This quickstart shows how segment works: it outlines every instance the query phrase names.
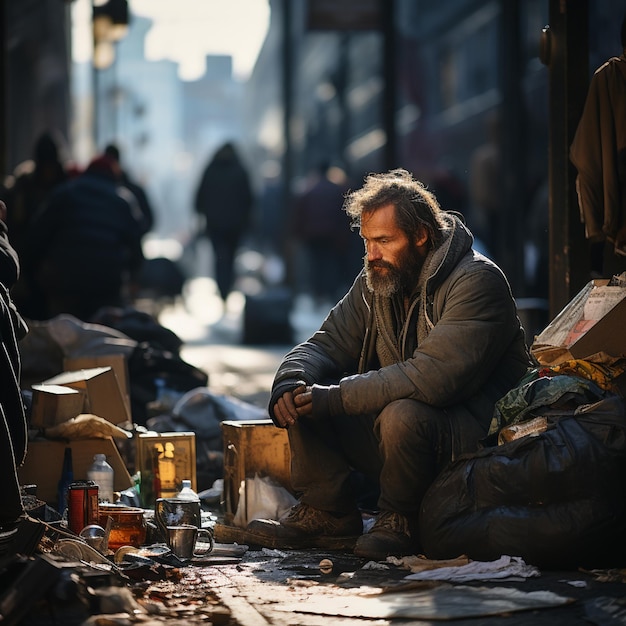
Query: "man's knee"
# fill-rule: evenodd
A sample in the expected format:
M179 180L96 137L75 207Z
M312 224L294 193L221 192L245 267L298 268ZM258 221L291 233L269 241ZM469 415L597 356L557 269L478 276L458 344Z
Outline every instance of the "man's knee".
M421 439L432 440L437 438L438 429L444 422L442 410L438 410L420 401L409 399L395 400L387 405L380 413L377 420L377 427L380 440L388 443L395 440L400 443L409 439Z

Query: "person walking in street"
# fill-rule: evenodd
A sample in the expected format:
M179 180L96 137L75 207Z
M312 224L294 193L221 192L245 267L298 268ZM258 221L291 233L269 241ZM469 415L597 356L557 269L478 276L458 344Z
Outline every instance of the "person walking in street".
M84 173L55 189L46 205L32 221L27 244L29 269L36 278L39 288L45 299L47 318L66 313L88 322L100 308L108 306L124 306L133 300L138 278L144 259L141 242L140 214L134 197L131 192L118 184L119 167L115 161L101 154L90 162Z
M154 227L155 221L154 212L150 201L144 187L134 180L122 166L120 151L116 144L108 144L105 148L104 155L115 161L119 168L119 182L133 193L137 201L141 213L140 224L140 229L142 237L149 233Z
M368 175L362 188L348 194L344 207L358 229L365 245L364 267L345 296L336 304L316 333L285 356L275 375L269 407L270 416L277 426L288 429L293 489L300 495L298 504L279 520L252 520L247 530L271 546L312 547L325 538L353 538L355 555L377 560L390 556L419 553L418 516L422 498L442 467L460 454L476 450L480 439L486 437L496 401L513 388L532 364L507 278L491 260L473 250L473 237L459 216L441 209L434 195L406 170L398 169L385 173ZM362 518L351 482L356 470L379 486L378 515L370 531L363 535Z
M39 135L34 147L33 158L20 163L6 180L1 196L10 210L7 214L7 224L11 245L18 255L21 263L21 274L16 284L12 289L12 299L25 317L32 319L40 319L46 315L42 307L43 297L37 287L37 282L28 270L30 266L27 258L28 250L26 245L32 220L37 213L44 205L55 188L69 179L68 162L64 155L64 142L59 132L47 131Z
M331 168L329 163L321 162L315 170L306 188L296 197L293 223L294 236L301 241L306 253L306 266L308 270L308 286L317 305L333 301L345 291L343 269L347 264L347 256L350 232L346 215L342 210L344 196L348 188L343 174L339 168Z
M195 196L195 212L204 217L204 232L210 241L213 249L215 266L215 277L220 297L225 302L234 284L234 272L235 256L242 237L249 225L253 201L253 195L249 176L233 144L229 142L221 146L211 159L204 171Z

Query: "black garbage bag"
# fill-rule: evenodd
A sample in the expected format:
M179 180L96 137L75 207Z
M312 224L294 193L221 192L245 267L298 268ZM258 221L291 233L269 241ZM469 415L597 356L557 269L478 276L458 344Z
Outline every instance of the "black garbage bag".
M178 354L183 345L183 341L171 330L161 325L154 316L130 306L124 307L104 307L98 310L92 319L92 323L100 324L114 329L135 340L139 343L147 343L153 348Z
M431 559L446 559L465 554L474 560L494 560L503 555L520 556L527 562L546 569L556 569L613 567L626 565L626 503L625 490L626 450L626 423L623 398L611 396L593 404L582 405L569 414L548 416L548 430L537 435L524 437L461 457L447 466L430 487L423 500L420 515L420 533L424 554Z
M171 391L183 393L199 387L206 387L208 383L208 374L199 368L183 360L180 355L151 345L146 342L141 342L135 348L128 358L128 367L130 386L130 396L133 419L136 423L144 425L149 417L148 410L148 404L154 401L157 397L159 382Z
M175 298L182 295L187 277L179 262L165 257L157 257L144 260L139 277L139 286L142 295L148 296L154 298Z

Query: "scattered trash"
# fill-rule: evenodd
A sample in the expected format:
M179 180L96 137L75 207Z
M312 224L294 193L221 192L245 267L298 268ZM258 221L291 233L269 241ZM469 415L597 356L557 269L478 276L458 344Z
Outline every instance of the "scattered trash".
M405 577L408 580L443 580L457 582L500 580L522 580L526 578L540 576L540 571L536 567L526 564L522 558L505 555L492 562L472 561L466 564L454 567L444 567L413 573Z
M267 556L269 557L276 558L285 558L287 557L287 553L276 549L262 548L262 553Z
M374 561L368 561L362 568L362 569L367 570L388 570L390 566Z

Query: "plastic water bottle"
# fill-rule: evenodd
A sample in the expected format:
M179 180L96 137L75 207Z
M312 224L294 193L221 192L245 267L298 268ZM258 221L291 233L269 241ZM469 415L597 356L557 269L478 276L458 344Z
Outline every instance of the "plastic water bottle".
M199 496L191 487L191 480L187 479L183 479L181 483L181 488L175 497L179 504L180 508L183 512L184 522L189 523L201 528L202 522L201 502Z
M176 496L177 499L186 500L196 502L200 502L200 499L197 493L192 489L191 484L191 480L187 479L183 479L181 489Z
M105 454L95 454L93 462L87 472L87 478L95 482L98 486L99 490L98 497L101 502L105 502L114 503L113 491L114 475L114 469L107 463Z

